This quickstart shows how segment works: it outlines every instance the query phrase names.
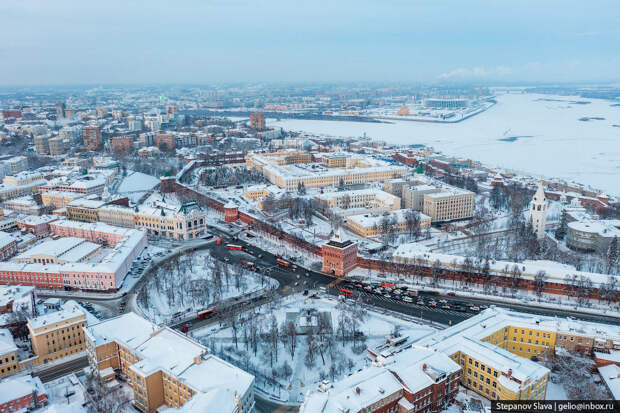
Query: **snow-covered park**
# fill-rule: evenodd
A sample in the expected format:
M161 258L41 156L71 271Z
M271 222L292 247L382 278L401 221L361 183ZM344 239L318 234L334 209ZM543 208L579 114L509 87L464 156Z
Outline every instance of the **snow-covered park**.
M299 402L308 389L315 389L319 382L325 379L334 381L369 364L367 348L372 349L385 343L386 337L394 333L411 341L418 339L434 331L432 327L378 312L350 300L340 301L334 298L313 298L299 294L280 299L225 321L221 325L215 325L193 331L192 335L203 342L217 355L257 376L257 390L284 401Z
M213 258L206 249L185 254L178 255L160 265L146 283L140 288L137 302L140 310L146 317L156 322L164 322L172 318L176 313L187 313L215 305L219 302L243 295L273 288L275 280L251 271L241 265L234 265L223 263Z

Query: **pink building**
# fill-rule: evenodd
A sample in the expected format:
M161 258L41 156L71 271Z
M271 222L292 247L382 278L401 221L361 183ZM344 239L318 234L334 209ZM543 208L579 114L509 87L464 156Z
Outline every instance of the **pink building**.
M56 289L100 291L115 291L121 286L133 262L147 246L148 241L145 231L116 227L101 223L88 223L63 220L50 223L50 230L53 235L63 237L75 237L82 238L95 243L113 246L98 263L84 262L69 262L62 264L54 264L11 262L0 262L0 284L11 284L32 285L39 288Z

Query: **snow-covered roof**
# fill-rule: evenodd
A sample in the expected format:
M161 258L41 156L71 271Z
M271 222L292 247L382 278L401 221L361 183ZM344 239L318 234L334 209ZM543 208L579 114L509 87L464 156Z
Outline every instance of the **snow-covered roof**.
M13 337L11 333L8 329L0 329L0 356L4 355L11 352L18 351L14 341Z
M161 328L134 313L129 313L92 325L85 329L85 333L98 345L114 341L133 350L142 359L129 367L145 376L161 369L203 395L196 395L187 406L234 406L234 393L242 397L253 385L254 377L240 369L214 356L208 354L208 349L199 343L178 332L167 327ZM224 400L228 401L226 405L218 405ZM178 411L194 411L182 408ZM216 411L228 411L224 408Z
M24 376L13 376L0 381L0 406L6 403L32 394L35 392L39 395L45 394L46 392L44 385L39 377L33 377L29 374Z
M362 227L368 228L369 227L375 227L379 226L384 218L389 218L395 220L396 224L402 223L406 221L405 213L410 210L405 209L401 209L392 211L385 214L364 214L352 215L347 217L347 221L353 222ZM422 213L419 213L420 220L422 221L430 219L430 217Z
M5 247L14 242L16 242L15 238L9 234L2 231L0 231L0 249Z
M337 382L326 393L318 392L313 393L307 396L306 400L300 410L300 413L355 412L361 411L368 407L392 394L402 391L403 386L389 370L375 366L370 366L343 379Z
M30 295L34 292L35 288L34 286L10 285L0 285L0 306L5 306L10 302Z
M599 236L607 238L620 237L620 229L617 224L620 224L615 220L587 220L583 221L576 221L568 223L567 226L572 230L584 233L595 234Z
M620 367L615 364L610 364L610 365L599 367L598 370L601 376L602 377L611 393L614 400L620 400Z
M75 237L66 237L55 240L48 240L34 246L15 257L14 260L19 260L28 259L34 256L42 255L54 257L58 257L63 254L83 243L86 242L84 239Z
M28 319L28 322L32 329L37 329L57 323L70 320L74 318L79 318L74 322L86 321L86 311L78 304L75 301L71 300L64 303L59 311L52 312L36 317Z
M460 351L507 374L510 369L512 376L523 382L528 378L536 380L548 373L548 369L528 359L523 358L482 340L499 330L506 328L527 328L559 333L581 334L597 338L616 339L620 338L620 326L611 325L521 313L494 306L454 326L427 336L416 342L417 345L428 346L449 355ZM515 386L512 381L506 385Z

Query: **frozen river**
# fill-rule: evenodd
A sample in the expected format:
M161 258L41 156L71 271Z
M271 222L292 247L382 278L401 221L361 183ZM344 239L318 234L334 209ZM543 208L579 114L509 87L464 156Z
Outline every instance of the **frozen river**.
M620 195L620 106L613 106L609 101L560 96L525 94L507 94L498 96L498 103L487 111L463 122L454 124L441 124L405 121L399 121L389 124L309 120L267 120L268 126L335 136L360 137L365 133L369 137L396 144L423 144L431 146L447 154L478 160L489 166L495 166L547 177L557 177L582 183L616 195ZM580 121L580 118L605 118L601 120ZM591 102L583 105L575 102Z

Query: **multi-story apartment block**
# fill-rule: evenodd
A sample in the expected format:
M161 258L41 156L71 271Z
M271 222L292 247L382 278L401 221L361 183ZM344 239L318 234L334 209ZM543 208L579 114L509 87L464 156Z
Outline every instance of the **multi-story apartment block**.
M133 146L132 138L128 136L123 136L121 137L116 137L112 138L113 153L117 154L121 154L128 155L132 152Z
M159 150L164 151L170 151L174 149L175 147L175 140L174 135L170 134L157 134L155 138L155 143Z
M424 214L430 216L433 222L449 221L470 218L473 216L474 206L474 193L470 191L454 188L447 190L443 190L439 192L435 192L424 195L424 206L423 210Z
M88 150L97 151L100 147L102 142L101 139L101 131L99 127L95 125L90 125L84 127L82 131L82 138L84 144Z
M44 364L76 354L86 350L83 327L87 326L87 320L83 309L75 301L68 301L61 307L60 311L54 312L28 319L27 326L33 351L37 358L33 361L37 364Z
M262 113L250 113L249 118L250 116L250 127L255 130L261 131L265 129L266 127L265 119L265 115Z
M49 154L52 156L58 156L66 154L68 147L68 145L64 138L59 137L55 137L48 140L49 150Z
M18 350L12 335L8 329L1 328L0 331L0 377L4 377L17 372L20 371L22 367L19 362L17 351Z
M146 413L151 413L165 406L178 409L180 413L198 411L248 413L254 411L254 377L239 369L208 353L208 349L190 338L167 327L160 327L133 313L129 313L90 326L85 329L87 354L91 367L97 371L103 371L109 369L119 370L133 389L135 407Z
M44 135L34 136L35 151L40 155L49 155L49 137Z
M156 133L152 132L146 132L140 134L140 141L142 146L144 147L148 147L155 146L156 142Z

